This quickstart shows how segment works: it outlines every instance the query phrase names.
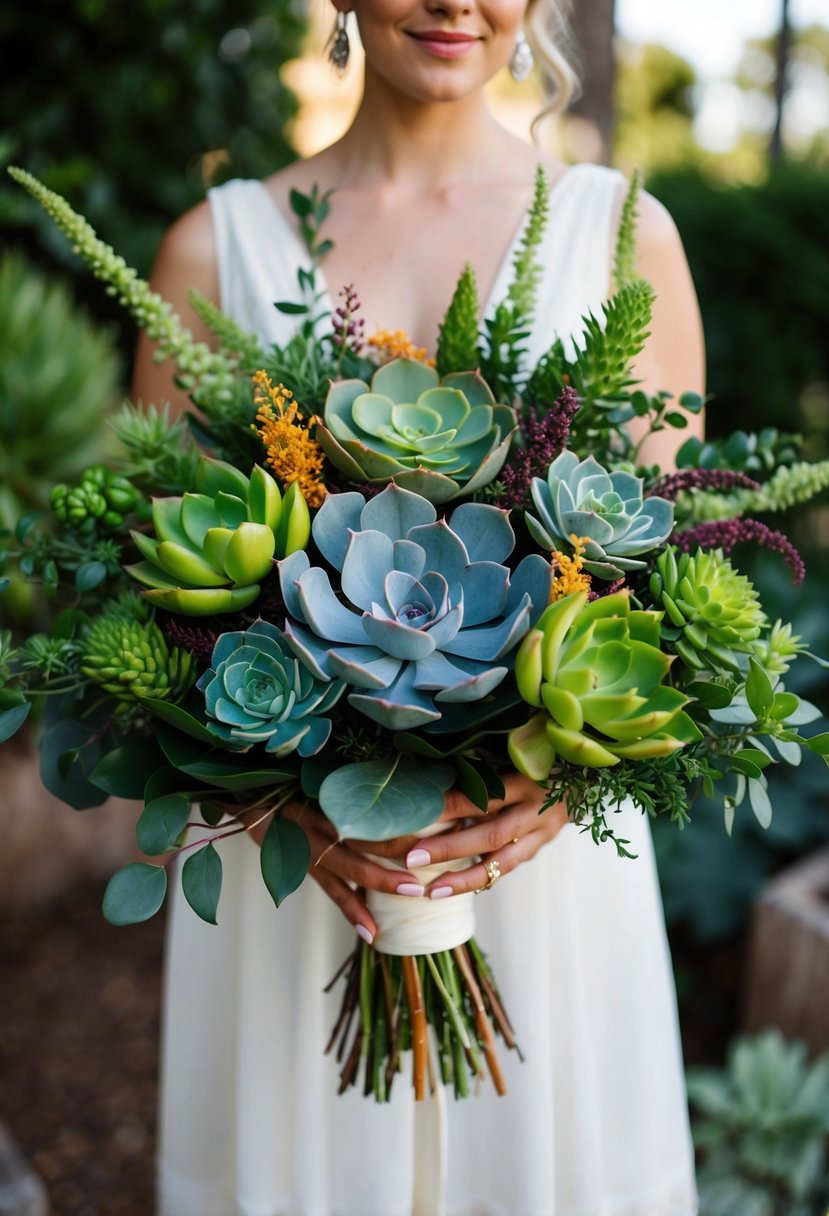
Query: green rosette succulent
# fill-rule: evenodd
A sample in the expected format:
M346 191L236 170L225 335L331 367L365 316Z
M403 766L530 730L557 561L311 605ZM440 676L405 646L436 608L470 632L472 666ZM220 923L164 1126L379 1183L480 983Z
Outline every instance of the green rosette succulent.
M538 554L525 556L512 572L504 563L516 541L505 510L478 503L461 503L447 519L438 519L434 505L421 496L392 484L368 502L357 492L329 495L313 521L313 540L334 575L299 551L278 564L282 594L288 614L284 633L293 651L319 679L341 678L355 690L347 697L352 707L389 730L407 730L430 725L463 706L467 720L474 717L473 704L482 701L503 682L511 667L516 646L549 601L550 565Z
M146 699L179 700L191 686L195 677L193 657L184 649L169 646L155 621L138 621L127 612L116 608L103 614L92 626L84 638L80 669L90 679L122 703L122 712Z
M322 749L331 734L331 720L324 716L338 700L344 688L342 680L319 680L295 656L276 627L259 619L247 630L222 634L214 646L210 667L198 680L197 687L204 692L208 729L231 747L246 750L256 743L265 742L267 752L283 758L295 751L304 758Z
M744 675L748 665L748 657L756 652L758 640L768 624L756 590L750 580L736 570L720 550L698 551L694 554L682 553L670 546L657 560L650 582L650 590L656 604L664 607L667 619L663 627L663 634L686 664L693 669L707 669L716 673L726 671Z
M673 528L674 512L673 504L657 496L643 498L643 480L625 471L609 472L591 456L582 461L566 448L550 465L546 479L534 478L531 487L532 500L538 517L528 513L525 518L534 540L544 549L572 553L571 536L584 540L583 567L591 574L606 580L618 579L627 571L642 569L647 565L640 556L662 546Z
M540 710L527 724L510 732L508 746L512 761L521 772L539 782L545 779L558 759L587 768L611 767L625 759L638 760L665 757L703 736L683 709L690 698L664 682L673 660L660 649L660 612L632 610L628 594L622 591L588 603L586 592L577 592L550 605L520 645L514 669L522 699Z
M153 500L152 515L156 539L134 530L131 535L145 560L125 569L148 589L143 593L152 602L173 613L196 616L234 612L246 608L258 597L261 581L271 572L274 557L283 557L305 547L310 535L310 512L296 481L282 496L275 479L260 466L255 466L249 478L226 462L202 458L195 473L195 493Z
M333 465L353 483L383 486L392 481L437 505L470 494L495 479L504 464L517 423L513 409L497 403L487 385L477 372L452 373L441 380L434 368L412 359L397 359L376 370L370 386L357 378L332 383L315 436Z

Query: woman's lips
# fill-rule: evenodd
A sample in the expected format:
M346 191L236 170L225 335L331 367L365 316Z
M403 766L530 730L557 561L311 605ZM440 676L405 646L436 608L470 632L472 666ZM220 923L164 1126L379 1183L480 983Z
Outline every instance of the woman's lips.
M421 46L426 52L439 58L450 59L461 57L472 49L478 41L477 36L453 31L428 30L420 32L414 32L408 31L409 36Z

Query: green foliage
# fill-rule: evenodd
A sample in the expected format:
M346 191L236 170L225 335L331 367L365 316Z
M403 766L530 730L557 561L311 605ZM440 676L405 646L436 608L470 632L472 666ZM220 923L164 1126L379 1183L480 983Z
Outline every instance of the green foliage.
M812 463L804 462L778 468L768 481L757 489L738 489L728 494L718 494L710 492L699 492L681 495L679 503L683 520L698 522L735 518L742 515L780 512L808 502L829 488L829 460Z
M217 306L194 290L190 290L188 298L194 311L224 350L237 354L241 365L252 371L261 366L263 355L261 345L257 337L246 332L231 318L222 312Z
M285 164L293 155L282 133L297 104L281 77L281 64L299 55L306 23L302 8L285 0L135 0L127 7L98 0L62 0L60 4L2 6L0 36L8 62L28 66L8 76L0 100L0 128L5 134L10 156L45 178L58 192L71 194L96 227L105 223L117 247L146 274L159 239L170 221L203 198L204 187L234 177L261 177ZM0 191L0 220L41 254L58 255L72 272L66 252L42 225L32 227L33 211L10 190Z
M528 325L534 314L537 292L543 270L538 259L538 251L542 242L549 215L549 184L543 167L539 165L536 171L533 198L519 242L513 264L513 278L507 293L507 301L513 306L516 322Z
M614 256L614 281L617 291L634 281L636 277L636 227L638 219L638 205L642 182L642 174L637 168L632 174L622 209Z
M120 366L110 335L92 325L63 285L51 283L17 253L6 253L0 264L0 525L9 529L19 517L32 510L46 508L51 487L55 480L72 479L104 453L105 417L116 396ZM14 603L21 608L28 599L19 585L14 592Z
M437 372L442 377L450 373L472 370L478 365L478 321L479 305L474 268L466 262L448 310L440 326L436 359Z
M732 1045L727 1070L695 1069L688 1074L689 1099L700 1115L694 1126L695 1145L702 1161L698 1173L702 1216L812 1216L827 1198L827 1150L829 1146L829 1052L810 1065L805 1044L785 1041L777 1030L769 1030L753 1038L741 1038Z
M337 829L340 836L374 840L382 840L417 831L435 821L443 811L445 793L453 782L455 771L453 765L436 763L425 766L412 759L398 755L378 761L346 764L328 775L323 782L318 796L321 808Z

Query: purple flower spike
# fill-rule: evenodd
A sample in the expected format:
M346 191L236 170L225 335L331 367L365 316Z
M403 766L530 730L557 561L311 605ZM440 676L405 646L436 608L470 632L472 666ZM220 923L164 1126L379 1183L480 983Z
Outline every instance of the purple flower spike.
M498 501L501 506L521 509L528 505L530 487L534 477L544 477L551 463L567 445L572 420L581 405L578 396L572 386L567 386L547 413L539 421L536 410L530 409L529 418L520 424L524 439L524 446L513 451L509 464L502 471L500 479L505 491Z
M726 556L730 555L739 543L754 542L771 551L779 553L789 566L795 585L799 586L805 578L806 570L802 557L788 538L782 533L771 529L761 522L753 519L734 519L734 520L706 522L687 530L676 533L672 538L672 542L681 552L690 552L698 548L705 550L721 549Z
M661 478L646 492L646 496L659 496L675 503L678 493L699 490L703 491L707 490L725 492L735 489L759 489L758 483L750 478L743 472L734 470L693 468L666 475Z

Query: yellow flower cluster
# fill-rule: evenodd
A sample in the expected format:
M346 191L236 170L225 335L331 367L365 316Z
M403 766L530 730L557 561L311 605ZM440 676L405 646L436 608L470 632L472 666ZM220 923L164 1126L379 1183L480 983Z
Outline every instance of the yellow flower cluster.
M589 593L591 589L591 577L583 568L583 556L588 538L581 538L573 534L569 538L575 551L572 557L557 550L553 550L554 567L555 573L552 581L550 603L554 602L576 592L584 591Z
M423 348L415 347L404 330L389 331L380 329L368 339L368 346L375 350L380 363L384 364L398 358L406 358L422 362L431 367L435 367L435 359L427 356L427 351Z
M267 449L266 463L273 469L277 478L286 489L294 481L298 482L303 496L310 507L320 507L327 492L322 480L324 457L322 450L298 416L298 407L291 392L282 385L275 387L263 369L253 375L258 426L254 427Z

